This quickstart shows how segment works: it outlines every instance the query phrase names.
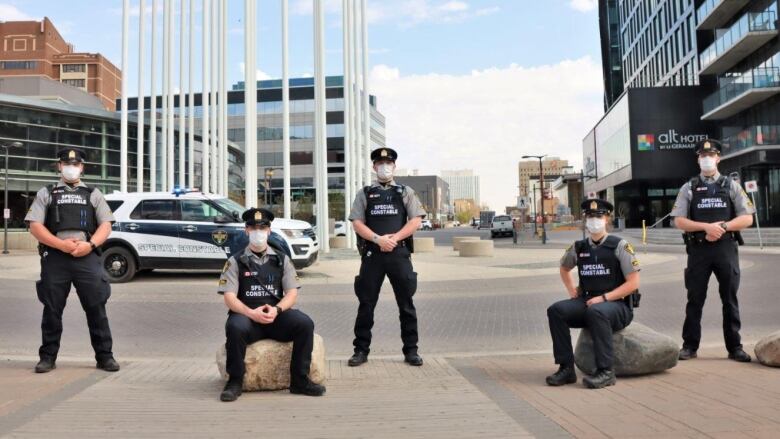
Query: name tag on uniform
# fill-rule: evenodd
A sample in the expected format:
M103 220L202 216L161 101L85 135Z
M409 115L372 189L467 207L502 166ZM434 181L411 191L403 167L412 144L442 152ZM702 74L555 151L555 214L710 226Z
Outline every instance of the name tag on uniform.
M588 253L581 253L577 256L582 258L586 257L590 257L590 254Z
M709 189L705 186L701 187L697 187L696 190L697 191L706 191Z
M378 198L382 195L378 194L369 194L369 198Z

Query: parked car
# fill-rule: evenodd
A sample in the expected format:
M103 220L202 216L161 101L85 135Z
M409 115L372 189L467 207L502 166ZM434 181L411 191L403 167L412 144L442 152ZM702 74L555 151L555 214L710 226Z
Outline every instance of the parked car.
M337 236L346 236L347 228L345 221L336 221L334 227L334 235Z
M197 192L175 191L174 193L158 192L115 192L105 197L116 219L109 236L102 248L102 260L105 273L112 282L129 282L139 270L164 269L199 269L220 270L230 256L246 247L248 241L240 215L245 210L243 206L227 198ZM309 266L317 260L319 247L316 236L309 223L297 220L277 218L272 222L269 243L284 250L289 256L295 267L299 269Z
M433 223L428 219L423 219L420 224L420 225L417 230L433 230Z
M511 217L507 215L499 215L494 217L493 217L490 228L491 232L491 238L495 238L496 236L507 235L511 236L513 233L513 223Z

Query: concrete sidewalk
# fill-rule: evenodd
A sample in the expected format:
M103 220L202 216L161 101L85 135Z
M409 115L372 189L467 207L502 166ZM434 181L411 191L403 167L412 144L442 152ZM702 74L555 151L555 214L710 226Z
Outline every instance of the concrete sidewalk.
M0 434L9 437L115 437L253 437L264 436L306 438L465 438L572 437L605 438L648 437L775 438L780 430L780 370L726 360L723 348L701 349L699 359L686 362L663 374L620 379L615 387L590 391L577 384L554 389L544 385L544 376L554 370L550 354L452 357L426 357L426 364L418 369L407 365L399 358L375 358L359 368L349 368L343 360L328 360L328 393L322 398L295 396L285 391L245 393L236 403L222 403L217 400L222 384L213 361L182 359L152 359L127 362L116 375L94 370L92 362L61 362L55 372L35 376L32 361L13 359L0 365L0 380L4 390L0 396Z

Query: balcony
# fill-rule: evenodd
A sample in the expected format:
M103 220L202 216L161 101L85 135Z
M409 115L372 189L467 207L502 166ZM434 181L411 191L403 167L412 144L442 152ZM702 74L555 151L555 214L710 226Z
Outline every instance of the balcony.
M780 66L770 68L757 68L734 77L724 78L720 81L728 80L728 84L723 84L716 92L704 99L702 120L718 120L730 117L780 92Z
M724 73L748 55L778 35L774 10L757 13L748 13L743 16L720 36L706 49L700 55L700 75Z
M749 0L705 0L701 6L696 10L697 20L697 30L717 29L726 23L741 9L751 1Z
M722 156L726 157L753 147L760 148L766 146L773 146L780 145L780 125L757 125L745 128L741 127L724 127L722 140L723 146Z

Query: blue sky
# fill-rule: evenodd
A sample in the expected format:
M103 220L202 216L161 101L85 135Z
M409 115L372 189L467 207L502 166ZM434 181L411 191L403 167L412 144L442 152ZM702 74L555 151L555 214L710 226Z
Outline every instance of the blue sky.
M596 0L369 0L369 36L372 92L379 95L380 108L388 118L388 142L410 160L399 162L399 167L419 168L423 172L472 167L483 176L483 197L495 209L514 203L517 182L516 162L523 153L548 153L580 162L581 139L601 114L600 57ZM0 20L49 17L77 51L101 52L119 66L121 61L121 1L0 0ZM280 0L258 0L258 67L261 76L280 76ZM290 0L290 66L293 76L313 73L311 0ZM243 39L243 0L230 0L228 8L228 76L231 84L242 79ZM341 74L341 0L327 0L326 73ZM200 66L199 55L202 0L196 0L196 66ZM490 151L505 164L476 160L468 151ZM131 18L131 32L137 41L138 1L131 1L135 13ZM126 75L131 96L137 89L137 73L130 69ZM137 64L137 42L130 46L130 66ZM410 105L425 113L410 119ZM443 130L456 119L461 126ZM200 75L196 73L195 89L199 91ZM150 22L147 14L147 57ZM432 162L431 157L447 157ZM462 106L462 111L447 107Z

